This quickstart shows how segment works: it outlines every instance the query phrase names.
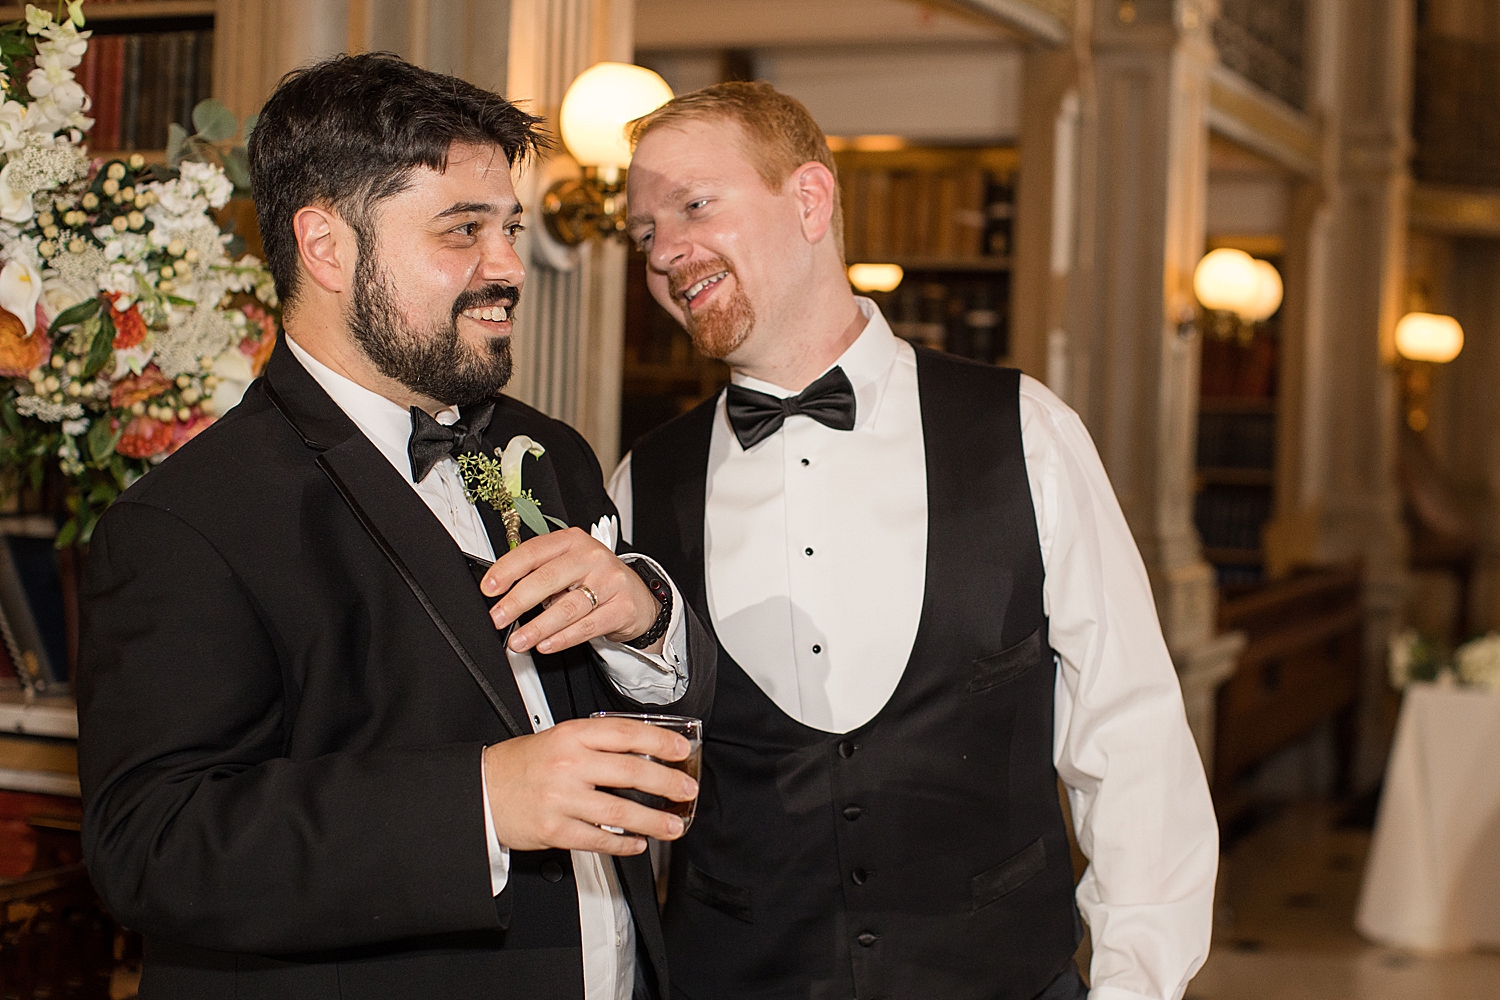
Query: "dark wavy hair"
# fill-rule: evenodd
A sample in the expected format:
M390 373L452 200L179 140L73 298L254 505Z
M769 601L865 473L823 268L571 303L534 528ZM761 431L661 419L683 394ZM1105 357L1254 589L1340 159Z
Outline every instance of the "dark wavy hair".
M444 171L453 143L499 146L512 167L550 145L548 136L538 127L542 119L526 113L502 97L460 79L419 68L388 52L334 57L294 71L284 76L260 113L248 145L253 191L267 263L284 306L294 303L298 290L298 253L292 219L306 205L321 205L333 209L354 228L361 257L374 250L373 207L405 189L417 167Z

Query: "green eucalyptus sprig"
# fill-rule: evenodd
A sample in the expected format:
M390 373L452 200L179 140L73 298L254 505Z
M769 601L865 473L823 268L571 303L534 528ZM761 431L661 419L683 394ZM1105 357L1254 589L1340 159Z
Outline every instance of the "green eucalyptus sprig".
M523 523L539 536L551 531L548 522L564 528L569 527L563 520L542 513L539 504L529 490L523 489L521 481L521 463L527 453L538 459L545 451L543 446L523 434L512 438L504 450L495 449L492 457L479 452L462 453L456 458L469 502L484 501L501 516L506 531L508 547L514 550L519 544L519 527Z

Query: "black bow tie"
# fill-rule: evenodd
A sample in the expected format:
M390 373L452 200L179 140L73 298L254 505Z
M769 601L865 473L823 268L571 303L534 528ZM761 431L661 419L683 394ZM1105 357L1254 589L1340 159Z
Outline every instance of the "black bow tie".
M747 450L779 430L788 416L800 414L807 416L833 429L850 432L855 426L856 401L852 385L840 367L836 366L795 396L783 399L737 385L730 385L727 391L726 410L735 435L743 449Z
M407 445L414 483L421 483L437 463L446 457L481 449L482 435L489 425L495 406L493 400L467 408L455 424L445 426L419 407L411 406L412 431Z

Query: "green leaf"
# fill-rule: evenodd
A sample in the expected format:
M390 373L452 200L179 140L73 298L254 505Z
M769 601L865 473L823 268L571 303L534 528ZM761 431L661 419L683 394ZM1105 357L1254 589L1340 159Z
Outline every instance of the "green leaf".
M536 504L526 496L517 496L512 499L513 507L521 517L522 521L538 536L550 533L550 529Z
M548 515L543 515L545 519L560 528L566 529L566 528L570 527L567 523L558 518Z
M97 297L77 304L65 310L56 317L48 329L49 338L62 329L79 323L95 314L100 309L100 299Z
M123 427L118 430L111 428L111 421L106 417L102 416L95 420L87 436L86 441L94 464L99 467L103 467L114 453L115 446L123 432ZM98 484L90 495L91 503L94 499L93 492L108 488L106 484Z
M166 151L168 164L174 167L178 166L184 157L189 136L187 130L180 124L174 122L169 125L167 147Z
M100 317L100 328L96 334L84 364L83 374L85 378L94 378L113 358L113 342L116 332L114 325L107 312Z
M238 122L229 108L216 98L209 98L200 102L193 108L192 119L198 135L210 142L218 142L232 138L238 130Z
M78 536L80 526L76 517L68 520L58 532L55 541L55 547L59 549L65 548L73 543Z
M223 166L226 177L238 191L248 191L251 186L251 179L247 151L242 147L237 147L229 150L223 159Z

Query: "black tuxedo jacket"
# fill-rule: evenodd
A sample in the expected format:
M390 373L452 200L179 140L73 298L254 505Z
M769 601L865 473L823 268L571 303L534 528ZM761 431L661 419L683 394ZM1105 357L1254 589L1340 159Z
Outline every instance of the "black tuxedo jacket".
M92 878L111 913L146 936L145 998L582 998L582 971L576 890L567 852L514 852L507 889L492 897L482 804L482 747L532 730L501 642L466 561L444 526L282 344L241 404L122 496L93 535L82 591L83 626L78 690L85 849ZM546 446L542 459L526 459L525 481L546 512L584 528L613 513L594 454L575 430L515 401L501 398L486 436L492 449L523 433ZM587 645L536 660L553 715L559 721L605 707L631 707L602 676L598 657ZM635 919L641 971L660 997L669 995L650 862L643 856L616 862ZM701 716L712 701L714 647L686 608L694 673L683 701L660 710ZM505 551L504 527L480 504L497 552Z

